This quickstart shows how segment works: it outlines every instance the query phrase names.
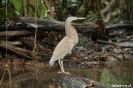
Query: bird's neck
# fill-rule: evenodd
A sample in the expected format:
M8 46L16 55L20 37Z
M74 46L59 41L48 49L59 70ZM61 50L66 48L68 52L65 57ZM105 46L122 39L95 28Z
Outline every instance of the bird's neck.
M71 38L74 39L74 44L75 46L78 42L78 34L76 30L71 24L70 22L65 22L65 27L66 35Z

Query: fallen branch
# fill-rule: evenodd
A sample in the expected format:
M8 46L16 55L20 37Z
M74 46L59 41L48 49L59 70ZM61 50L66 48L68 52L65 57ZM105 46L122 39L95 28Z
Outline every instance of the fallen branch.
M3 38L4 37L5 39L6 35L8 37L12 37L21 36L32 35L33 33L29 31L21 30L19 31L4 31L0 32L0 37Z
M99 40L98 38L97 42L104 43L112 45L116 47L127 48L133 48L133 46L132 42L128 42L120 43L116 43L107 41Z
M133 24L113 24L115 25L107 26L106 27L107 31L108 30L121 29L132 29L133 28Z
M9 45L11 44L6 44L6 42L4 41L0 41L0 47L5 48L6 48L11 51L19 55L20 56L32 59L32 51L28 50L15 46ZM44 59L46 59L50 58L49 54L52 52L47 52L41 53L37 52L37 54L36 58L40 59L42 58L39 58L39 56L44 57L48 57ZM6 47L6 45L7 45L7 46Z
M36 29L35 18L31 17L32 18L21 17L20 18L14 19L8 21L8 23L9 24L5 24L5 21L0 21L1 25L0 23L0 29L1 29L0 31L5 31L6 27L6 25L8 25L8 30L22 30L24 29L30 31L30 30L34 31L35 27ZM44 19L37 18L37 25L38 31L56 31L54 30L59 31L64 31L65 29L64 22L56 21L55 21ZM93 23L89 22L85 23L72 23L72 24L76 29L78 32L87 33L91 34L93 32L99 29L99 26Z

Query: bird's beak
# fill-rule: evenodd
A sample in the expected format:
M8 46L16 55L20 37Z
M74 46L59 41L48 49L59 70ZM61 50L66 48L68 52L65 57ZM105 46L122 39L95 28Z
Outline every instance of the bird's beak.
M73 20L80 20L85 19L87 18L81 17L74 17Z

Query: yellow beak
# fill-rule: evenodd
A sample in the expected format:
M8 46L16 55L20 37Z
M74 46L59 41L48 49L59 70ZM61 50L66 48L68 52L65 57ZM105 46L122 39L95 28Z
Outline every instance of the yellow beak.
M81 17L74 17L73 20L80 20L85 19L87 18Z

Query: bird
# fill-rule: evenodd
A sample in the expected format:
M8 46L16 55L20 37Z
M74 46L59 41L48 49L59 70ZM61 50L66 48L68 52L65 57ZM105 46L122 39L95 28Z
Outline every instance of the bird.
M51 58L49 62L50 67L51 66L55 63L54 62L58 60L59 66L60 64L61 72L59 73L64 73L68 74L70 72L65 72L64 70L63 61L64 57L68 54L71 54L71 50L72 50L74 46L76 46L79 40L77 31L76 30L71 24L71 22L78 19L82 19L83 18L73 17L68 17L65 22L65 29L66 35L58 44L55 49Z

